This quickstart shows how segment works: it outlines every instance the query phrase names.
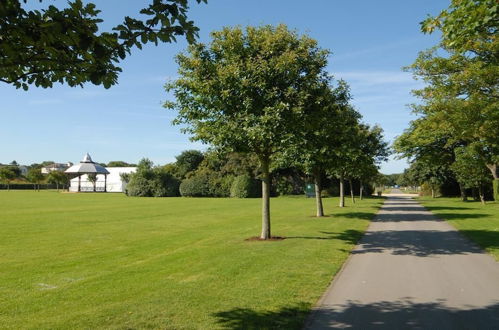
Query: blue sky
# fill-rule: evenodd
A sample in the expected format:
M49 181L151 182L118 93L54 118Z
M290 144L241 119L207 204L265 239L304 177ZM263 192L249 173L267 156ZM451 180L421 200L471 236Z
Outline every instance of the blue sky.
M206 149L205 145L190 142L189 137L179 132L179 128L170 124L176 113L162 108L161 103L169 97L162 88L166 80L176 76L177 67L173 57L186 48L186 41L180 40L177 44L152 45L136 51L121 64L123 71L119 79L119 84L109 89L89 84L82 89L58 85L51 89L31 88L26 92L0 82L0 116L2 124L0 130L0 164L15 160L24 165L51 159L57 162L79 161L85 152L89 152L95 161L102 162L117 160L136 162L144 156L159 164L170 162L184 149ZM414 119L406 105L415 101L409 91L422 85L400 69L412 63L419 52L436 44L439 36L421 34L418 23L429 14L434 15L449 5L449 0L342 0L311 0L307 1L283 0L209 0L208 4L192 3L190 15L200 29L200 41L209 42L209 32L225 26L272 24L283 23L318 40L320 46L332 51L327 70L336 77L345 79L351 86L354 104L369 124L380 124L384 129L386 139L390 142L406 128L410 120ZM102 10L101 17L105 19L104 29L117 25L125 15L132 16L148 4L148 0L96 0L97 7ZM380 168L383 173L400 172L407 166L405 162L392 159ZM31 2L37 6L66 3L62 1L43 0L42 4Z

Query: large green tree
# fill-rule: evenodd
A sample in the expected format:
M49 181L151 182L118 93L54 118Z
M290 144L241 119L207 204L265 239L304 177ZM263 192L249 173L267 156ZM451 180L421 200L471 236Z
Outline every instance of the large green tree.
M15 180L16 175L15 171L10 168L6 166L4 167L0 167L0 181L5 182L7 185L7 189L10 190L10 183L14 178Z
M422 31L429 34L438 29L442 35L439 45L420 54L415 63L408 68L414 73L415 77L421 79L426 83L425 87L414 92L423 102L413 106L415 112L419 114L426 127L432 127L435 132L443 131L447 136L447 146L462 144L466 146L472 145L477 155L487 167L495 180L499 180L498 166L499 162L499 135L496 130L499 125L499 64L499 42L497 36L499 24L499 6L496 0L453 0L450 6L436 17L430 17L422 23Z
M316 206L316 217L324 216L322 197L323 180L328 170L337 166L335 154L350 130L350 119L358 118L358 114L348 104L350 97L349 89L345 82L339 81L337 87L328 86L329 81L320 81L317 89L310 93L309 101L305 105L307 109L303 134L297 142L287 148L283 155L283 162L292 164L312 177L314 181Z
M351 118L347 133L345 134L342 142L332 155L336 161L336 166L330 168L329 173L335 176L339 179L340 187L340 199L339 206L344 208L344 192L345 180L349 181L352 200L354 203L353 186L353 179L359 179L364 178L367 173L371 171L371 165L377 166L381 162L386 160L389 153L387 143L383 141L382 129L376 125L372 127L358 122L358 119Z
M174 42L178 36L185 36L189 42L193 42L199 29L187 18L188 0L152 0L148 6L140 11L141 19L126 16L122 23L107 32L99 33L99 24L103 21L99 16L99 11L93 2L84 3L80 0L68 1L67 8L61 8L51 5L42 10L29 10L25 8L28 0L1 0L0 5L0 81L28 90L30 84L43 87L52 87L54 82L66 83L70 86L82 86L86 81L107 88L117 83L118 75L122 70L118 65L135 47L141 49L144 43ZM199 3L207 0L195 0Z
M187 150L176 156L176 161L177 173L181 178L185 178L187 174L197 169L203 160L204 156L202 152L197 150Z
M41 172L41 169L39 168L34 167L29 169L27 174L26 177L27 178L29 182L33 183L33 188L38 190L39 192L39 187L40 183L44 180L44 176Z
M63 172L59 171L51 171L47 176L47 182L49 183L56 184L56 187L59 192L59 186L62 185L64 189L66 184L69 184L69 179L68 175Z
M183 131L193 134L193 140L200 140L223 150L256 154L260 161L262 185L262 226L261 239L271 239L270 218L270 169L272 160L280 151L284 150L294 143L296 138L302 135L305 104L308 98L311 88L315 87L319 78L326 75L325 70L328 52L319 48L316 41L305 35L300 36L283 25L275 26L225 28L211 34L212 40L209 45L201 44L190 45L187 53L177 56L180 78L166 85L167 91L173 91L177 102L166 102L165 107L178 110L177 124L187 124Z
M484 185L490 184L491 179L486 167L484 165L479 156L472 147L461 147L456 149L456 160L451 166L452 171L455 173L457 181L466 188L473 188L478 190L479 197L482 203L485 204Z

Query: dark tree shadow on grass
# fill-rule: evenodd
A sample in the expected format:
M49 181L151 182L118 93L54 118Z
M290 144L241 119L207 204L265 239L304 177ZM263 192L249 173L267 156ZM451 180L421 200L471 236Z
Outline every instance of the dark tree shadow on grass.
M441 210L473 210L473 208L467 207L460 207L442 206L434 206L428 205L430 206L425 206L427 209L431 211L436 210L436 211Z
M345 305L330 306L314 311L308 320L305 329L413 329L424 329L455 330L465 329L490 330L499 329L499 300L486 307L469 307L461 309L453 308L444 305L444 301L425 303L414 303L408 299L392 302L385 301L368 304L363 304L353 301Z
M349 212L345 213L331 214L331 217L336 217L334 216L340 217L344 217L352 219L356 219L369 220L373 219L373 218L375 215L375 213L363 212Z
M218 312L212 315L217 319L217 323L224 329L302 329L304 323L310 311L310 304L301 303L294 306L283 307L276 311L261 311L245 308L237 308L226 311Z
M328 240L342 240L353 244L357 243L362 236L363 232L356 230L345 230L347 231L337 233L335 232L331 232L321 231L318 233L326 235L320 236L289 236L285 239L305 239Z
M485 249L499 249L499 231L477 230L461 230L460 232L474 241L480 246Z

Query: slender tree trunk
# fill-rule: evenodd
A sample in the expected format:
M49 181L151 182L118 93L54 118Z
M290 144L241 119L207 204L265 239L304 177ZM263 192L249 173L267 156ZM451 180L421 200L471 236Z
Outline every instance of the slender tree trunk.
M460 182L459 184L461 199L464 202L468 201L467 200L466 189L464 187Z
M359 198L361 200L363 200L363 183L361 179L360 183Z
M350 193L353 205L354 203L355 205L355 200L353 188L353 183L351 179L349 179Z
M498 199L499 193L499 179L498 168L497 164L486 164L487 168L490 170L493 177L493 190L492 188L494 200L499 201L499 197Z
M8 181L7 186L7 190L10 191L10 184Z
M343 207L345 206L344 199L344 179L342 175L341 174L339 179L340 183L340 196L339 207Z
M434 198L435 198L435 190L432 186L431 188L431 197Z
M497 164L486 164L487 168L490 170L492 175L495 180L499 179L498 168Z
M479 197L482 204L485 204L485 201L483 189L482 185L481 184L478 188Z
M319 171L315 171L314 174L316 202L316 216L319 217L323 217L324 215L322 199L321 193L322 189L321 182L321 174Z
M270 172L269 174L270 161L269 156L262 156L260 160L261 161L262 179L262 230L260 238L266 240L271 238L270 208Z
M59 184L60 183L56 182L57 191L59 192Z

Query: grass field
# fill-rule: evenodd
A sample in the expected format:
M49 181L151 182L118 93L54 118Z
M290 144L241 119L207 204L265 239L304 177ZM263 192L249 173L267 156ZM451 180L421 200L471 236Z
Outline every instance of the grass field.
M436 198L422 197L418 199L426 208L430 210L440 218L447 220L465 235L475 242L495 257L499 261L499 202L487 202L486 206L478 202L463 202L457 198Z
M326 288L332 277L337 271L381 204L383 199L368 199L342 209L336 207L338 199L324 199L326 213L332 216L319 219L314 218L314 200L303 198L276 198L271 201L273 235L287 237L283 241L261 242L244 240L260 233L260 199L160 198L133 198L118 194L73 194L50 191L0 191L0 328L65 329L122 329L155 328L169 329L256 328L300 328L309 310Z

